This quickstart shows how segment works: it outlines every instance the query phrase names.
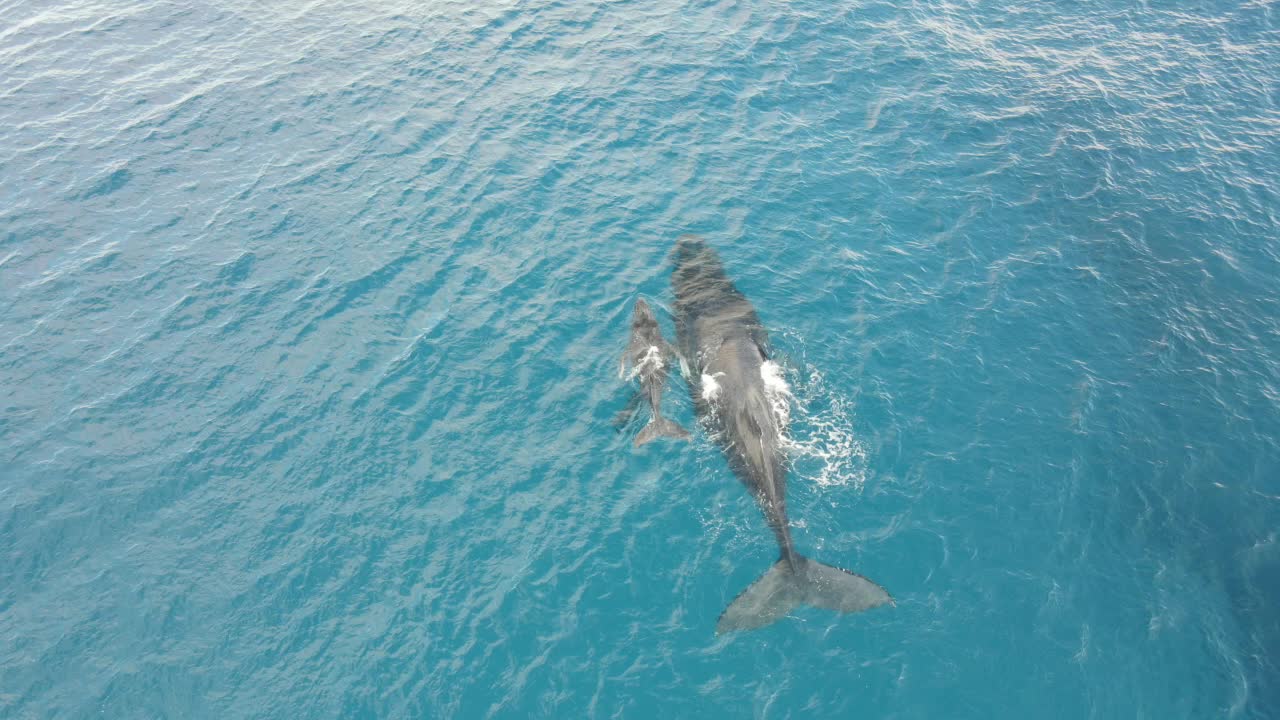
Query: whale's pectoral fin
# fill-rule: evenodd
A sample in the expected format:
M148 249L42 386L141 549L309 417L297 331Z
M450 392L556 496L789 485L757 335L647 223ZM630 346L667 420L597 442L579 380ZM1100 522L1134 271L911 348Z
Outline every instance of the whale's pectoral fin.
M682 374L687 375L688 371L688 364L684 357L674 345L668 341L663 340L663 352L669 362L678 365L681 369Z
M663 437L680 440L688 440L690 436L687 430L675 422L663 417L655 417L643 428L634 441L634 446L639 447L655 439Z
M751 331L750 335L753 343L756 347L761 357L762 361L767 361L771 359L770 347L766 331L762 327L757 327Z
M893 600L881 586L860 575L804 558L798 558L798 566L794 571L784 558L776 563L737 597L722 614L717 625L717 633L760 628L777 620L799 605L809 605L846 613L862 611L886 604L893 604Z
M632 419L642 400L642 392L633 390L624 408L614 415L612 424L618 432Z

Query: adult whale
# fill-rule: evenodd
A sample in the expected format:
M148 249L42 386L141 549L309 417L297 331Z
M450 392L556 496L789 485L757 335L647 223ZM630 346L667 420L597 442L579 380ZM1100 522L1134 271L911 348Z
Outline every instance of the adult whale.
M714 249L697 236L683 235L676 242L672 280L677 339L697 414L723 451L733 471L756 498L781 550L777 562L735 598L722 614L717 625L717 633L758 628L776 621L798 605L810 605L843 612L856 612L894 602L884 588L862 576L806 558L796 551L791 537L785 502L786 470L782 445L784 429L773 403L771 383L779 382L776 367L769 361L767 335L752 305L728 278Z

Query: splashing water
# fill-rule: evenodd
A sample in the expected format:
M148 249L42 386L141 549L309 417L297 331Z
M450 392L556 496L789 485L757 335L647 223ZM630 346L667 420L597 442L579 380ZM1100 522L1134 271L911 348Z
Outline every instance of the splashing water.
M765 394L772 407L779 431L784 434L789 426L791 413L790 406L793 395L780 366L772 361L765 361L761 366L761 375L764 385Z
M659 347L651 345L642 359L632 367L630 373L625 377L629 380L635 379L645 370L651 368L655 371L660 370L665 366L665 360L662 352Z
M766 378L766 388L777 412L789 420L793 404L797 421L795 431L783 436L792 469L797 475L822 487L853 487L861 489L865 480L866 450L855 434L849 401L828 388L820 371L809 368L807 380L802 383L799 395L793 394L785 380L783 368L770 361L762 371Z
M723 376L724 372L712 374L702 374L700 379L701 393L703 400L709 403L715 402L719 397L721 389L716 377Z

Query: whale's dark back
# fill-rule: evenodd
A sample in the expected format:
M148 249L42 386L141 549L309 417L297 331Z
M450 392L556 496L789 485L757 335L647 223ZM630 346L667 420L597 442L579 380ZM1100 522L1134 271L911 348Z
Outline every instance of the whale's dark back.
M728 278L715 250L696 236L685 235L678 240L674 251L676 266L672 278L678 339L692 373L689 384L692 398L705 427L711 430L736 476L755 494L785 554L791 554L785 506L786 473L776 414L766 395L760 366L766 361L765 332L753 306ZM717 399L712 405L706 393L714 393ZM710 375L707 379L699 379L704 372Z
M675 315L678 344L686 357L692 359L703 337L714 334L724 338L740 332L746 333L763 349L765 345L765 333L754 307L729 279L715 250L702 239L693 235L684 235L678 239L673 254L675 269L672 276L672 285L675 297Z

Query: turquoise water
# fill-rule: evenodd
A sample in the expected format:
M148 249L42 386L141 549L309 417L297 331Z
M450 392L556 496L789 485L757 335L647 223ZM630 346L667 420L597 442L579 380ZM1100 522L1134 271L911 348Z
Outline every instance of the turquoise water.
M1273 3L810 2L776 3L231 3L0 0L0 717L459 717L1274 718L1280 715L1280 34ZM767 326L793 392L790 509L799 550L875 578L898 604L851 617L808 609L760 631L716 637L716 616L777 554L761 515L706 437L636 449L609 425L628 392L615 374L634 297L650 297L671 335L668 250L683 231L706 236ZM673 378L666 413L695 428L686 386Z

